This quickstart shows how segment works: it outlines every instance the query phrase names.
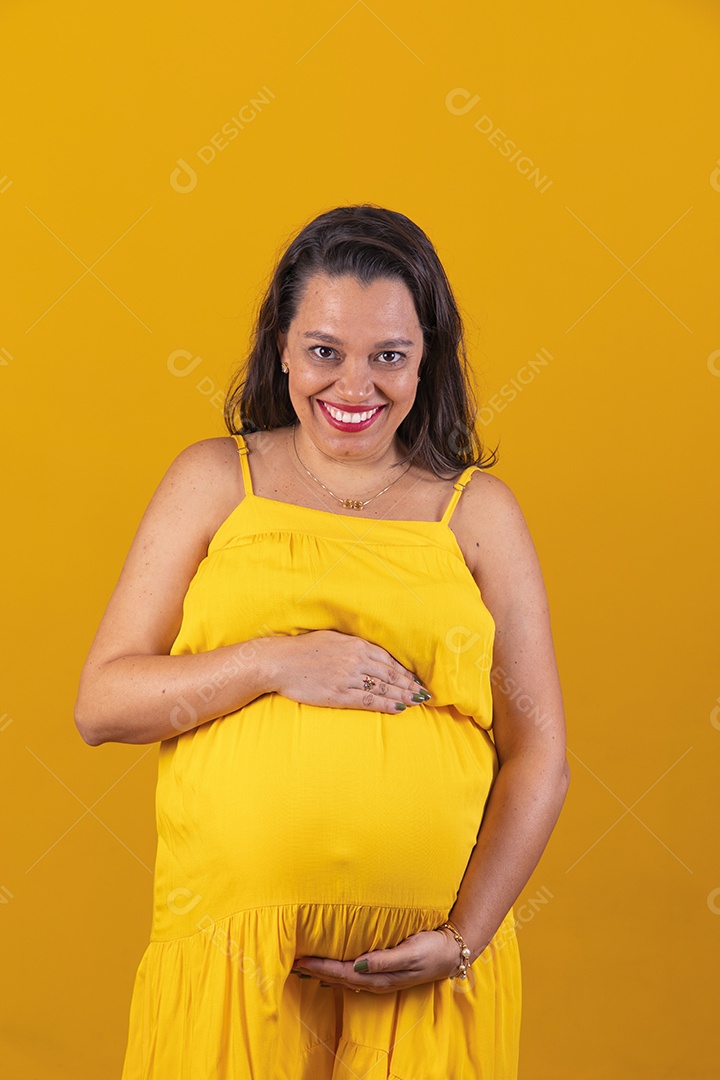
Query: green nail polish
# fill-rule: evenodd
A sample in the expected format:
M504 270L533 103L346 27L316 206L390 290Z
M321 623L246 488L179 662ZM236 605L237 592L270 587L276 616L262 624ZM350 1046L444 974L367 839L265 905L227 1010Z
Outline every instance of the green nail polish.
M419 703L427 700L427 695L420 693L414 693L412 696L412 700Z
M405 710L407 707L404 703L400 702L396 702L395 705L396 710L399 711Z
M369 969L369 963L367 959L357 961L354 965L354 972L367 972Z

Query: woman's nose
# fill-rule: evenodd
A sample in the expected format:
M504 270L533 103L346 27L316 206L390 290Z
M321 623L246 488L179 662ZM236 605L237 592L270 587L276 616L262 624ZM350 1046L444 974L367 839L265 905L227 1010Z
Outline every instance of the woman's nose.
M361 402L372 395L374 391L374 385L372 375L366 363L348 364L347 360L338 375L335 385L338 394L349 403L356 401Z

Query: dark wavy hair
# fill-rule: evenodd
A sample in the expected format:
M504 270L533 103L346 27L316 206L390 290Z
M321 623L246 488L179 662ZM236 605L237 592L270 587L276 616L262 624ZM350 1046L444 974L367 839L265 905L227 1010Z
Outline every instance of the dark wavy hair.
M433 245L424 232L405 215L368 203L337 207L314 218L296 235L279 259L256 316L250 355L231 380L224 405L224 421L231 434L286 427L298 420L288 392L287 376L282 373L276 334L286 332L295 317L308 279L319 272L334 277L352 275L365 286L380 278L400 279L411 292L424 338L424 348L414 405L396 431L408 452L402 462L416 462L439 476L450 471L452 475L471 464L490 469L498 460L497 447L484 458L485 449L476 431L477 402L469 375L462 322L447 276Z

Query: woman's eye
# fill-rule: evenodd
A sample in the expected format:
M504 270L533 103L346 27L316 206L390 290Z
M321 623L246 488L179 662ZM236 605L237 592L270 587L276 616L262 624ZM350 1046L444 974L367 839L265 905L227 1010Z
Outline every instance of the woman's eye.
M405 358L405 354L397 351L384 351L377 355L381 358L396 358L391 360L383 359L383 363L387 364L387 366L393 366L401 360ZM315 346L310 348L310 352L316 355L318 358L323 360L333 358L329 354L333 354L335 350L327 346Z

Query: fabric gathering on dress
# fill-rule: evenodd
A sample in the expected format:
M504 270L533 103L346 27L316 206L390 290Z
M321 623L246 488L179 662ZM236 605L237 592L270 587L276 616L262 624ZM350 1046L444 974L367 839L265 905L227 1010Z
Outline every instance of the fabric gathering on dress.
M193 707L182 697L172 704L179 734L160 742L156 794L157 845L151 938L137 969L130 1010L123 1080L516 1080L521 1006L520 961L512 908L464 981L446 978L387 993L356 992L290 974L296 956L318 956L349 960L437 926L449 916L475 843L498 762L492 735L491 666L495 625L448 522L476 466L463 471L441 521L376 520L305 507L254 495L244 436L235 435L245 486L245 497L218 528L185 594L181 624L170 655L188 655L235 644L223 671L228 680L254 659L253 639L331 629L375 642L421 679L433 697L398 713L304 705L273 692L263 694L237 711L185 731ZM200 691L210 701L214 690L211 682Z

